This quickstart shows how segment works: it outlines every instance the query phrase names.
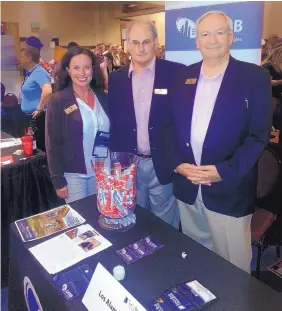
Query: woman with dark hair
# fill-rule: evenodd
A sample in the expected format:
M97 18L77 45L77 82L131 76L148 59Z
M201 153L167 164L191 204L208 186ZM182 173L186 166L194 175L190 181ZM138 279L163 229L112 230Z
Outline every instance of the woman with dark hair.
M108 76L113 70L114 72L115 68L113 62L113 57L111 53L109 52L104 52L103 55L104 59L104 63L107 69Z
M280 130L279 143L282 144L282 46L280 47L278 46L272 50L272 53L263 61L262 66L268 70L270 74L271 78L272 90L272 100L273 120L273 124L275 128Z
M96 190L96 183L93 166L95 162L93 158L94 142L96 146L100 136L110 131L110 123L107 114L107 95L100 88L95 78L98 74L99 67L96 68L96 58L90 50L77 46L72 48L66 52L61 61L60 68L57 74L57 91L52 95L47 109L46 122L46 148L47 156L51 178L55 187L58 196L65 199L70 202L95 194Z

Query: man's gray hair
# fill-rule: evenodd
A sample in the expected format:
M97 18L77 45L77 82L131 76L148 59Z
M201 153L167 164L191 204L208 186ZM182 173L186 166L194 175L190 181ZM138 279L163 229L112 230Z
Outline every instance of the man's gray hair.
M148 26L152 33L153 39L153 40L157 39L158 35L157 29L154 23L150 21L136 20L132 20L128 28L126 30L126 40L129 41L129 35L131 30L134 25L144 25Z
M196 22L196 31L198 30L198 26L201 21L207 16L211 14L218 14L224 17L228 26L229 31L232 32L233 32L233 22L230 17L229 17L222 11L210 11L206 13L201 16Z

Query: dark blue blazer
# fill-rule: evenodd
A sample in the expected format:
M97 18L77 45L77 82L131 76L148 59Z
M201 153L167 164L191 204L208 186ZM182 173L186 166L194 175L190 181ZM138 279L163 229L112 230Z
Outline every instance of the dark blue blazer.
M222 82L215 104L203 146L201 165L215 165L222 180L209 186L202 186L202 194L204 203L207 209L219 213L235 217L242 217L253 212L256 193L256 163L268 142L271 125L271 89L270 76L266 70L256 65L236 60L231 57ZM171 143L174 147L170 155L172 166L172 170L182 163L196 164L190 142L191 124L195 95L202 62L187 67L176 76L174 85L171 94L173 101L171 106L174 135ZM199 186L193 184L181 175L173 174L174 193L177 199L189 204L194 204L197 196ZM187 79L197 79L196 84L185 84Z
M166 151L169 147L171 126L171 117L169 111L169 95L171 88L174 74L181 68L186 68L181 64L163 60L156 59L155 78L148 127L149 131L150 147L154 166L158 180L162 184L167 184L171 182L171 173L169 168L169 164ZM111 123L111 129L110 148L115 151L120 151L133 153L137 153L137 129L132 88L132 75L128 76L129 66L125 66L118 70L111 73L109 80L109 89L108 98L109 112ZM154 94L154 89L167 89L168 95L163 95Z

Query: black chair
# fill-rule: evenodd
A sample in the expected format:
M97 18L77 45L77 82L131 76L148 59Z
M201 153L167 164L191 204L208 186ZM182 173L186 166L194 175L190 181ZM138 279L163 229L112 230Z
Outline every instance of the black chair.
M26 117L24 113L21 109L21 107L18 103L18 99L17 98L14 94L10 93L9 93L4 96L4 97L2 105L3 115L1 118L1 131L3 131L17 138L21 137L24 135L28 125Z
M251 224L252 240L252 244L258 247L258 253L256 265L256 272L255 276L259 279L260 275L260 268L262 252L268 247L272 246L276 246L277 257L280 257L280 247L282 240L282 182L282 168L281 157L274 149L272 145L268 145L258 162L257 198L256 203L257 209L253 215Z

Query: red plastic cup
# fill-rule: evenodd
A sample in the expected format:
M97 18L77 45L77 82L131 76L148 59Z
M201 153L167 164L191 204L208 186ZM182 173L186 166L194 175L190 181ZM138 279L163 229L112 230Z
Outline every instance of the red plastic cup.
M33 137L31 136L25 136L21 137L23 152L24 150L24 155L27 156L32 156L33 154Z

